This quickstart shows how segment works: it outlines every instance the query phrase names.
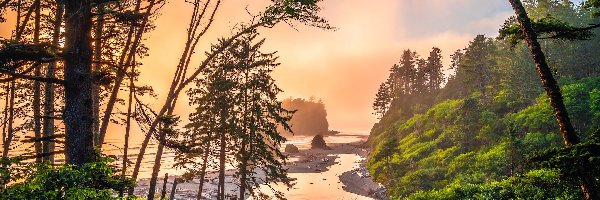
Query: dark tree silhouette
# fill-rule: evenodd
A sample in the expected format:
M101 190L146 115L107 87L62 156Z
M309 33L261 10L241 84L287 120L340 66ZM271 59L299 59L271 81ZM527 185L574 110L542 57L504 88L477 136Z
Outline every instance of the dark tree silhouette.
M65 108L64 117L66 132L66 154L68 163L80 165L94 161L93 128L94 121L93 116L92 76L91 72L92 56L92 50L90 38L92 25L92 1L88 0L65 0L65 50L64 48L65 74L64 84L65 90Z

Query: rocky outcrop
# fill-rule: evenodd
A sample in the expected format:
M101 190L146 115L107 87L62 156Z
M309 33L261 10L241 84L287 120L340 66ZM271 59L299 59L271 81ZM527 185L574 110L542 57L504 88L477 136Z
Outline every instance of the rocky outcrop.
M311 149L318 149L331 150L331 148L327 146L327 145L322 135L317 135L312 139L311 144Z
M285 150L283 150L287 153L299 153L299 149L294 145L292 144L288 144L285 146Z

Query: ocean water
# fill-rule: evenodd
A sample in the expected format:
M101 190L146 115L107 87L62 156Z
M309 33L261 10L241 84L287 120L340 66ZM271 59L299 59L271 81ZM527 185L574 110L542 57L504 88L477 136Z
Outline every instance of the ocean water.
M103 154L114 156L118 159L118 163L122 163L123 153L123 148L124 140L122 135L108 134L103 149ZM142 161L138 178L143 179L151 177L152 170L158 145L155 141L151 141L147 148ZM172 166L175 164L175 154L173 150L165 148L161 161L161 167L159 175L161 178L166 172L170 175L181 175L186 172L184 169L180 169ZM130 163L129 170L130 174L138 155L143 139L143 135L139 134L132 134L130 140L130 146L128 149L128 159ZM341 133L333 136L329 136L324 138L327 143L347 143L359 141L366 135L363 134ZM13 150L9 151L11 156L24 154L30 152L34 152L34 146L30 143L24 143L20 141L27 139L23 137L13 142ZM294 144L300 149L306 149L310 148L310 143L313 137L307 136L292 136L288 141L281 146L282 152L286 144ZM59 163L64 161L64 155L57 155L55 160ZM57 144L57 150L62 149L60 144ZM233 166L228 166L227 169L233 169Z

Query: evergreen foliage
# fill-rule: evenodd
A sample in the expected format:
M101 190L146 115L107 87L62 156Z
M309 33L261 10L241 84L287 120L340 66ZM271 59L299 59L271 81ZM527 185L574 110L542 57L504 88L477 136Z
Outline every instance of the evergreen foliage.
M392 93L390 81L382 83L374 102L374 109L381 118L371 131L370 143L374 149L367 165L375 180L387 186L389 195L395 199L583 199L578 176L588 178L592 188L598 187L597 140L593 135L599 129L598 90L600 86L600 73L596 53L598 43L578 39L599 40L595 35L580 35L594 33L596 29L589 29L571 40L557 35L565 36L549 25L563 26L570 25L575 31L583 25L594 24L596 19L590 17L589 7L579 7L565 1L540 0L523 2L534 22L546 23L542 37L553 38L557 40L544 40L543 45L549 64L558 80L571 121L583 143L565 148L548 99L539 83L537 72L528 49L509 29L518 27L504 26L500 31L501 37L494 39L478 35L465 48L455 51L451 56L451 73L447 75L447 80L438 92L423 96ZM402 81L413 81L412 85L418 86L419 82L404 76ZM390 78L396 69L400 69L401 64L393 66ZM507 19L507 24L515 23L515 18ZM417 75L421 68L417 66Z

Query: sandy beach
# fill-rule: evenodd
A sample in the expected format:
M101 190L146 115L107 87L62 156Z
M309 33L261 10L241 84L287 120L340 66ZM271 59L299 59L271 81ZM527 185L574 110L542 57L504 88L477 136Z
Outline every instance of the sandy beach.
M272 187L283 192L288 199L385 199L385 189L373 181L365 168L365 160L370 152L362 146L367 137L362 136L357 140L351 142L337 143L330 143L327 145L333 149L329 150L317 149L310 149L306 147L300 147L299 153L288 154L288 160L287 167L290 177L296 179L295 184L292 188L288 189L281 185L272 185ZM194 179L184 183L179 183L175 192L175 199L196 199L199 183L199 179ZM207 174L203 192L203 198L208 199L214 199L216 194L218 173L213 172ZM226 189L233 199L236 194L238 188L234 170L228 170L226 174ZM149 179L140 179L135 190L136 197L146 197L149 183ZM168 178L166 197L169 197L173 181L178 177L174 176ZM163 187L163 177L158 179L157 194L160 195ZM270 191L266 186L259 189L268 194ZM336 139L331 137L329 140Z

